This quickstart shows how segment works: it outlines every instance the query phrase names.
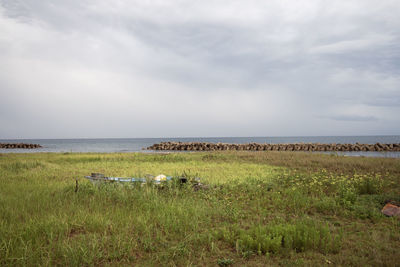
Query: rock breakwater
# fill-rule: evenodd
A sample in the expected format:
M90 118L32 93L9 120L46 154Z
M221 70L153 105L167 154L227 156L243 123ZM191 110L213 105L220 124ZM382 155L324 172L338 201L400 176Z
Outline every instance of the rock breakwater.
M380 143L372 144L361 144L357 143L353 144L336 144L306 143L284 144L271 144L263 143L265 144L255 143L239 144L217 143L195 142L162 142L146 148L149 150L160 150L183 151L224 151L228 150L251 151L363 151L386 152L391 152L400 151L400 143L384 144Z
M20 143L0 143L0 149L30 149L41 148L42 146L38 144L34 144Z

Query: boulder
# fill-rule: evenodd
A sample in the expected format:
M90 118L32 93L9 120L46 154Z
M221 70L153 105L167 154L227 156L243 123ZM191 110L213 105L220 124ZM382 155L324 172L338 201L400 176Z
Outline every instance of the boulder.
M400 219L400 207L397 206L389 203L387 203L383 208L381 212L385 215L391 217L396 217Z

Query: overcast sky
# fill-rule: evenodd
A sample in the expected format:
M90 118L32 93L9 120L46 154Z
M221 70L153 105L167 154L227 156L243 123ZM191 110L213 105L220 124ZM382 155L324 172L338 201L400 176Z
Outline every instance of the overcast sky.
M0 0L0 138L182 137L344 135L400 135L400 0L381 0L300 1L286 0L173 1L75 0L61 1L47 0Z

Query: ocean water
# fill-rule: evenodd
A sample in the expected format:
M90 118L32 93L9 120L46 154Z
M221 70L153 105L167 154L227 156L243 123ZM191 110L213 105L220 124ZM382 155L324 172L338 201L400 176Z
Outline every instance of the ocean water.
M0 153L22 153L45 152L98 152L102 153L111 152L153 152L155 151L142 150L153 144L168 141L194 142L249 143L305 143L357 143L373 144L378 142L383 143L400 143L400 134L393 136L310 136L288 137L210 137L204 138L200 137L196 138L139 138L97 139L5 139L0 139L0 143L33 143L42 145L44 148L34 149L0 149ZM352 156L366 156L389 157L400 157L400 152L341 152L337 154L342 154Z

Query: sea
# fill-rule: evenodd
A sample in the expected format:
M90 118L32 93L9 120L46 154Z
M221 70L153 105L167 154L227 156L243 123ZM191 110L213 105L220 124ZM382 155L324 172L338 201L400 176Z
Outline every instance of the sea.
M180 138L133 138L79 139L0 139L0 143L29 143L40 144L43 148L33 149L0 149L0 153L26 153L49 152L65 153L66 152L83 152L112 153L140 152L147 153L157 151L144 150L153 144L167 141L182 142L188 142L237 143L239 144L246 143L323 143L350 144L348 143L374 144L378 142L383 143L400 143L400 135L386 136L303 136L281 137L196 137L190 138L186 137ZM400 158L400 152L314 152L316 153L339 154L337 155L354 156L391 157Z

